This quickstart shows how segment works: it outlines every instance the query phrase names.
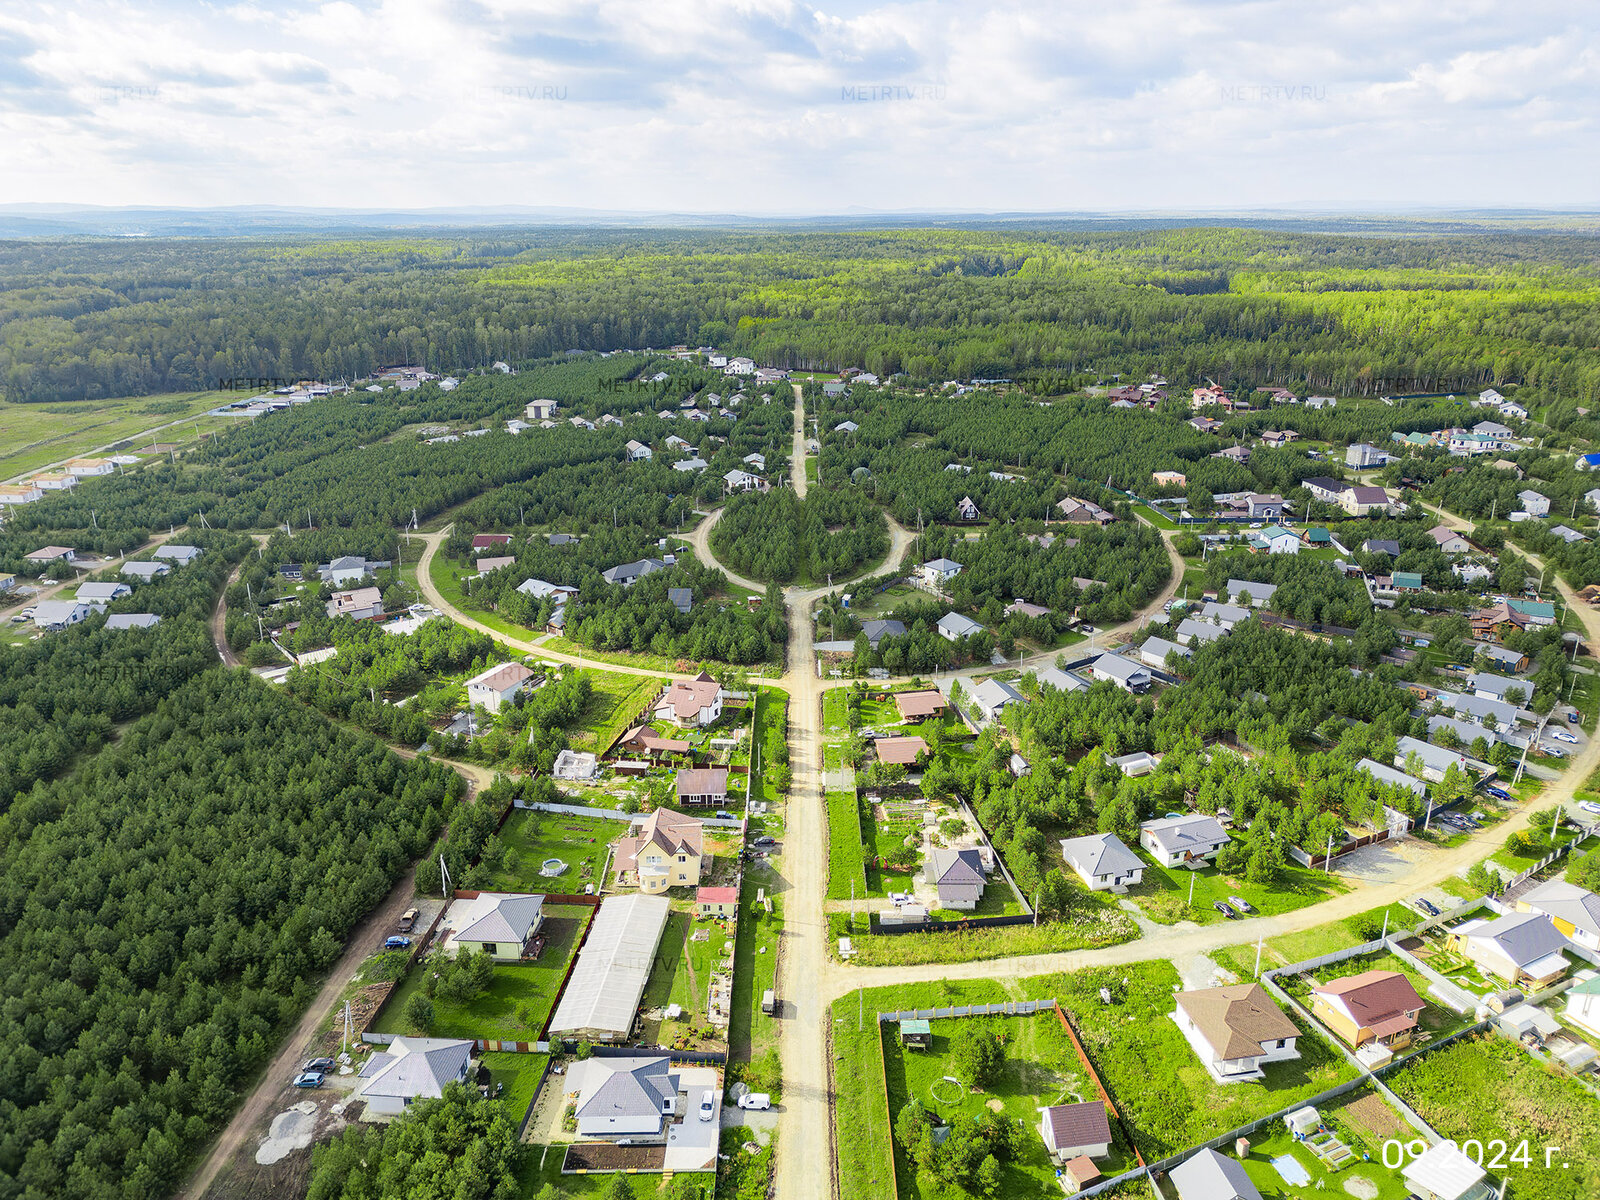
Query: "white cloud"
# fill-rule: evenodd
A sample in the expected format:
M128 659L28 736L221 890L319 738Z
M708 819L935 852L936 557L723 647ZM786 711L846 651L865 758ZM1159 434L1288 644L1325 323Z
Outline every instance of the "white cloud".
M784 0L383 0L196 8L179 0L52 4L23 0L0 15L0 125L9 153L0 199L180 204L265 202L352 206L538 204L728 212L832 212L852 207L991 210L1317 206L1593 204L1600 175L1596 122L1600 34L1563 0L1518 3L1335 0L1312 8L1296 0L1028 0L1003 6L850 0L821 7Z

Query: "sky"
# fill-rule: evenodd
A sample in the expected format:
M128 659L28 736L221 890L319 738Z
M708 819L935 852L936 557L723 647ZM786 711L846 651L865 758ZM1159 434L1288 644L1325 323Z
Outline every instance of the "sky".
M180 206L267 204L365 209L520 205L634 211L791 215L920 211L963 212L1600 207L1600 23L1591 0L1020 0L1006 4L831 2L821 7L782 0L385 0L312 4L8 0L0 9L0 201Z

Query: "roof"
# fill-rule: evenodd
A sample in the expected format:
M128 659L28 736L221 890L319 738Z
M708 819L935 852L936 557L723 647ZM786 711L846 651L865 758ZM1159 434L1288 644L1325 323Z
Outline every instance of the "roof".
M965 615L953 612L948 612L938 621L938 627L941 633L945 633L948 628L949 633L958 637L969 636L983 631L983 626Z
M972 699L987 711L994 712L1009 704L1023 702L1025 697L1006 681L991 678L984 681L972 689Z
M549 1026L550 1034L595 1030L621 1037L630 1032L672 904L665 896L633 895L604 897Z
M109 630L138 629L152 628L158 624L161 619L158 615L146 613L139 614L119 614L108 617L104 627Z
M1093 662L1092 669L1126 682L1134 679L1141 675L1148 677L1149 671L1145 666L1118 655L1108 653L1102 655Z
M200 556L202 552L200 548L190 545L165 544L152 551L152 556L156 558L187 560Z
M1485 1170L1449 1142L1441 1142L1429 1148L1402 1168L1402 1177L1408 1188L1427 1192L1441 1200L1457 1200L1477 1186L1485 1176Z
M1085 1155L1080 1155L1063 1164L1062 1169L1065 1174L1069 1176L1078 1184L1080 1188L1097 1178L1102 1174L1100 1167L1092 1159Z
M894 700L902 718L908 720L930 716L942 711L947 707L947 702L943 694L933 688L918 691L894 693Z
M1311 993L1337 997L1361 1027L1379 1032L1379 1027L1393 1024L1396 1019L1425 1007L1425 1002L1408 978L1400 972L1373 969L1354 975L1311 986ZM1384 1029L1379 1035L1385 1037L1415 1022L1402 1021L1397 1027Z
M359 1071L359 1077L366 1081L361 1090L363 1096L416 1099L441 1097L445 1084L461 1079L466 1072L473 1044L470 1040L417 1037L396 1037L386 1050L375 1052Z
M533 677L534 672L521 663L513 662L492 667L466 681L469 688L474 685L485 687L496 692L502 692L520 685Z
M1091 876L1118 874L1141 868L1145 865L1114 833L1100 833L1062 840L1061 845L1064 857L1068 863L1078 868L1085 874Z
M1049 1106L1043 1109L1043 1122L1050 1131L1054 1145L1058 1147L1074 1147L1110 1143L1112 1139L1104 1102L1094 1101Z
M82 601L112 600L129 593L131 589L125 583L111 582L89 582L81 585L77 590L76 597Z
M502 894L485 892L468 901L456 918L457 925L453 940L494 943L521 943L542 917L543 895L510 893Z
M1141 654L1151 655L1164 661L1169 654L1176 653L1183 657L1192 657L1192 651L1186 647L1160 637L1152 636L1140 646Z
M1545 912L1530 913L1512 913L1476 926L1464 926L1461 931L1475 940L1491 943L1498 951L1517 966L1526 966L1548 955L1561 952L1569 944Z
M1048 666L1032 671L1040 687L1048 686L1066 692L1086 689L1090 686L1082 677L1074 675L1054 666Z
M645 1117L662 1118L665 1100L676 1095L679 1089L678 1077L672 1073L669 1057L631 1057L591 1058L583 1063L584 1084L577 1103L577 1116L582 1121Z
M1168 1176L1176 1188L1181 1200L1263 1200L1240 1163L1211 1149L1204 1149L1171 1170Z
M1264 1042L1301 1036L1301 1030L1272 1000L1266 991L1256 982L1182 992L1177 995L1177 1006L1199 1031L1220 1058L1233 1059L1260 1056Z
M1576 929L1600 936L1600 896L1583 887L1560 880L1551 880L1523 894L1519 899L1538 911L1571 924Z
M1277 585L1231 578L1226 582L1225 592L1227 596L1233 597L1242 592L1246 593L1254 600L1269 602L1277 589Z
M1425 795L1426 787L1424 783L1394 768L1369 758L1363 758L1356 764L1357 768L1369 772L1377 782L1385 785L1404 788L1419 796Z
M666 692L657 707L671 707L675 717L679 722L696 718L703 709L715 703L721 691L720 685L713 680L696 679L691 681L677 681Z
M868 638L869 644L875 646L885 637L896 637L905 635L907 631L905 625L899 620L884 619L864 620L862 631Z
M1150 835L1165 852L1170 853L1195 847L1211 847L1231 840L1230 836L1213 816L1201 813L1193 813L1177 817L1160 819L1141 823L1140 831Z
M34 623L38 626L69 623L88 611L88 606L79 601L52 600L38 603L35 607Z
M616 851L616 863L619 869L637 869L639 852L653 844L669 856L680 851L700 857L703 849L703 825L699 819L667 808L659 808L640 821L638 834L619 839Z
M1518 689L1526 697L1531 689L1527 681L1486 673L1475 673L1468 676L1466 681L1468 686L1475 691L1489 692L1493 698L1503 700L1506 692L1512 688Z
M890 764L909 765L913 764L919 755L928 753L928 748L922 737L915 735L878 738L873 744L879 761Z
M679 770L676 776L676 791L678 796L696 796L722 794L727 793L729 772L726 768L695 768Z
M899 1022L899 1032L903 1035L931 1035L931 1027L928 1019L916 1018L902 1018Z
M980 852L975 848L961 849L936 848L930 852L926 869L927 879L941 886L977 885L980 889L986 883Z
M738 902L739 894L738 888L729 886L708 886L698 888L696 894L697 903L725 904Z
M1389 496L1383 488L1374 486L1356 486L1352 490L1355 503L1368 505L1387 504L1389 500Z
M1367 539L1362 545L1363 551L1369 553L1385 553L1397 558L1401 551L1397 541L1388 539Z

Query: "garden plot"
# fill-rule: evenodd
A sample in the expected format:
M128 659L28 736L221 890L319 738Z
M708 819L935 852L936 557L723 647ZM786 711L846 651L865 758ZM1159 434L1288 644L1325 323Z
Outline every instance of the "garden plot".
M625 821L522 809L512 812L499 836L505 853L484 890L512 891L542 894L581 894L589 884L598 892L604 883L604 869L610 843L628 830Z

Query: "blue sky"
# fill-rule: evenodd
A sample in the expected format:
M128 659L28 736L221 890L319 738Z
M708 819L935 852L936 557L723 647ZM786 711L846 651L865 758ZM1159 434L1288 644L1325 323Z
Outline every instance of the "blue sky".
M803 214L871 210L994 211L1596 206L1600 201L1600 24L1587 1L1131 0L980 5L931 2L806 5L777 0L390 0L381 3L231 4L11 0L0 11L0 202L195 205L266 203L363 208L525 204L632 210Z

